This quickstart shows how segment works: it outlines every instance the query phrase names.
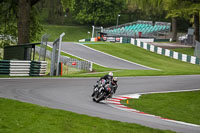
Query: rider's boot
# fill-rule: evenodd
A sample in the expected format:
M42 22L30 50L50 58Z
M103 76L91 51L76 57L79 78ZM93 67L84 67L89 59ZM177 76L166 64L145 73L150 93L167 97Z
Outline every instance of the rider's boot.
M112 98L112 94L109 94L108 98Z
M94 89L92 95L90 96L94 97L95 93L98 89L97 88L98 85L94 85Z

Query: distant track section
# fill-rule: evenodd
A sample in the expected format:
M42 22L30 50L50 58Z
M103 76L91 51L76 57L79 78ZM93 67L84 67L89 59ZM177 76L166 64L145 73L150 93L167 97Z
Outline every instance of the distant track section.
M132 62L116 57L96 50L88 47L84 45L78 43L68 42L63 42L62 45L62 51L75 56L83 59L94 63L102 66L111 68L120 69L138 70L156 70L156 69L145 66ZM51 46L52 46L51 42L50 45Z

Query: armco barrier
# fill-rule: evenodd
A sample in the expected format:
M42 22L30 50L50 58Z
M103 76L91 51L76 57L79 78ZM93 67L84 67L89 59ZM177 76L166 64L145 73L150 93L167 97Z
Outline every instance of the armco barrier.
M176 59L181 61L190 63L195 64L200 64L200 59L194 56L190 56L185 54L180 53L167 49L162 48L152 45L149 44L144 42L139 41L135 39L131 38L131 44L135 45L144 49L148 50L152 52L156 52L155 53L170 57L174 59Z
M36 61L29 61L13 60L0 60L0 75L18 76L37 76L44 75L46 71L46 66L48 65L46 65L48 63L42 62L45 63L45 65L38 65L36 67L35 62Z

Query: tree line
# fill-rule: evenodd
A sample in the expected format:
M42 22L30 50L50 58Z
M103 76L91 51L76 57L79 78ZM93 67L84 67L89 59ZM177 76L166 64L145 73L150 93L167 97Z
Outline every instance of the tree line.
M177 23L181 22L178 20L183 20L188 23L192 24L195 29L195 39L199 41L199 24L200 0L105 0L42 0L0 0L0 16L1 14L0 23L0 35L10 35L14 37L18 38L18 44L28 43L35 40L39 37L42 30L41 19L41 11L43 11L45 15L45 21L50 24L57 20L62 21L62 22L66 19L73 19L76 24L98 25L107 26L116 22L116 18L118 14L126 14L128 19L123 22L129 22L134 19L150 20L154 21L163 20L170 21L172 24L173 37L173 41L176 41L177 35Z

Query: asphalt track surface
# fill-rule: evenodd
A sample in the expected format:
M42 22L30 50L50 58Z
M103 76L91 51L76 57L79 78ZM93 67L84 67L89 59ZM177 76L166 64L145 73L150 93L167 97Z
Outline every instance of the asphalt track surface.
M136 113L123 111L112 107L105 103L97 103L93 102L91 97L92 89L93 84L96 82L97 78L38 78L33 79L27 78L13 78L9 79L5 78L6 79L0 79L0 97L15 99L22 101L36 104L53 108L61 109L70 111L91 116L94 116L107 119L115 120L132 123L135 123L154 128L165 129L172 130L177 132L192 133L200 133L200 127L198 127L167 121L157 118ZM164 76L142 77L135 77L119 78L119 87L115 95L121 95L137 93L153 92L166 91L181 90L200 89L200 75L190 75L188 76Z
M102 66L111 68L122 69L127 69L144 70L149 70L154 68L147 67L139 64L137 64L133 62L129 62L129 61L117 58L103 53L82 45L78 43L68 42L62 42L62 48L61 46L62 51L63 51L70 54L91 62L93 62ZM52 46L52 43L49 43L50 46Z

